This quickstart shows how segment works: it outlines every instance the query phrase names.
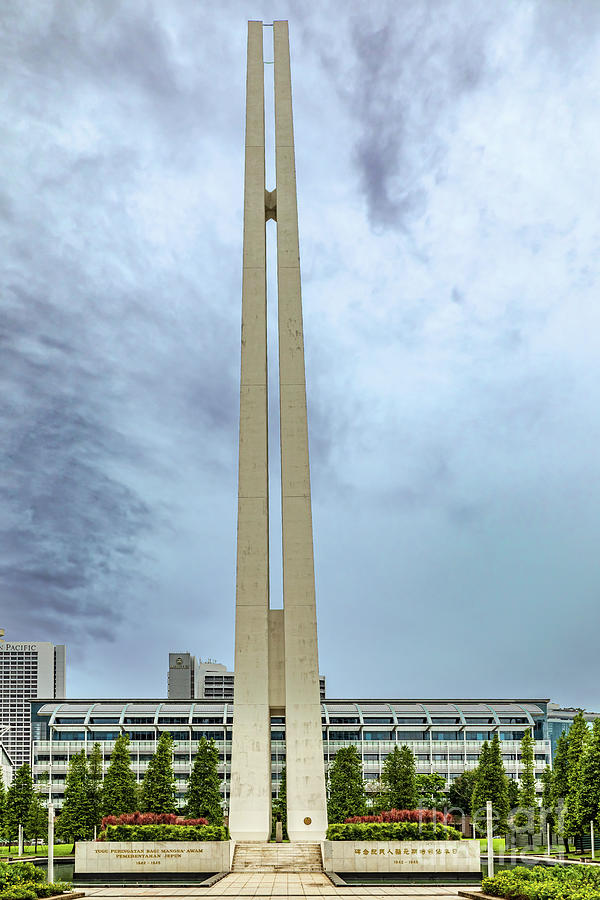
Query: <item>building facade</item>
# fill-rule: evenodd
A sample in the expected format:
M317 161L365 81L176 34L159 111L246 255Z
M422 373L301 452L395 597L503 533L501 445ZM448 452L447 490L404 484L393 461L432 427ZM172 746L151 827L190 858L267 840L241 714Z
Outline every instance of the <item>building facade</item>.
M30 755L32 734L31 729L30 703L33 699L45 697L65 698L65 674L66 654L65 645L55 645L49 642L12 642L0 640L0 725L3 729L2 741L15 769L30 761Z
M448 786L463 772L477 766L483 742L499 734L507 777L517 779L521 771L520 742L526 728L532 729L535 740L535 764L538 792L543 788L539 780L546 765L551 765L551 743L548 735L547 700L431 700L327 700L321 703L324 763L326 769L340 747L355 745L361 757L365 782L376 785L386 757L396 745L408 744L414 753L418 773L442 773ZM139 781L143 776L161 733L168 730L174 741L174 764L179 802L182 802L198 742L203 737L214 740L218 749L224 806L229 807L229 798L233 704L214 700L179 702L159 700L74 700L61 703L49 700L31 703L33 774L40 787L59 807L62 803L69 757L83 749L90 753L94 742L100 742L106 770L116 738L125 731L130 736L132 765ZM286 756L284 716L271 716L271 794L276 797Z

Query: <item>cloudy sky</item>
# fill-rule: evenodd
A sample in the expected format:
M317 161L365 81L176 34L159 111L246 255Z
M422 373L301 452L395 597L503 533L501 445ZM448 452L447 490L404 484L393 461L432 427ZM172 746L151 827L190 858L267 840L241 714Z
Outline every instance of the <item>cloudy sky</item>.
M246 20L289 18L294 92L321 666L331 697L550 697L561 703L600 709L600 575L598 547L600 498L600 270L598 96L600 77L600 3L562 0L460 0L248 2L187 0L8 0L0 18L1 428L0 622L10 639L64 641L67 645L70 696L165 696L168 650L188 650L233 665L233 644ZM272 604L281 605L280 504L272 497ZM276 368L272 366L272 435L277 433ZM269 101L273 67L265 67Z

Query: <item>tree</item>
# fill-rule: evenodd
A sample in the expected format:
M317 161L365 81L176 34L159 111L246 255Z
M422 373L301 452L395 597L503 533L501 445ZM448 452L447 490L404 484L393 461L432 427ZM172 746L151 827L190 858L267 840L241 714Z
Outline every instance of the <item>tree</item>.
M569 731L568 754L568 789L566 799L565 828L566 833L574 838L577 849L582 852L583 824L579 812L577 801L581 788L581 764L585 746L589 738L589 730L582 711L578 710Z
M385 760L382 771L381 781L387 809L402 809L411 810L417 807L417 790L415 760L413 753L408 746L404 744L400 749L397 744Z
M142 781L141 792L141 807L143 811L157 813L176 813L176 788L173 767L173 740L169 732L163 732L159 739L156 750L150 760Z
M187 816L191 818L206 818L211 825L223 825L223 812L221 804L220 779L218 772L218 751L214 742L202 738L199 743L196 755L189 779L185 797L185 811Z
M517 780L510 778L509 777L507 785L508 789L509 807L510 811L514 810L519 804L519 785Z
M110 760L106 775L103 782L101 794L101 811L103 816L134 812L138 807L138 794L135 776L131 769L131 765L129 753L129 738L127 734L122 734L117 739Z
M595 719L593 725L592 731L585 743L581 761L576 800L577 815L579 824L582 830L588 830L592 821L597 827L600 823L600 719Z
M92 836L90 825L90 803L88 793L88 771L86 755L84 749L82 751L73 755L70 759L67 773L63 806L57 820L57 832L62 837L71 841L75 844L77 840L87 840Z
M29 840L34 842L34 852L37 852L38 841L47 836L48 824L48 813L40 795L37 791L34 791L27 818L25 825L25 832Z
M530 729L526 729L520 744L521 754L521 774L519 788L518 803L519 811L515 814L514 821L516 826L527 830L530 843L533 843L533 834L539 830L539 809L536 796L534 750L534 740Z
M343 823L347 818L366 814L366 800L364 783L362 773L361 759L355 746L349 746L338 749L329 769L329 784L328 817L329 823Z
M551 768L547 765L541 775L541 780L543 785L542 800L542 812L543 824L554 828L555 824L553 813L552 795L553 789L553 773Z
M558 738L553 767L551 796L552 808L552 813L558 832L562 837L566 853L569 849L568 835L565 829L564 817L566 800L568 793L568 775L569 769L568 752L569 740L568 733L564 732Z
M458 810L462 810L462 814L467 815L471 815L471 802L473 791L477 777L477 768L463 772L451 783L449 791L449 803L451 807Z
M6 790L4 785L2 769L0 767L0 837L3 835L4 831L6 816Z
M89 810L89 823L93 831L94 826L99 826L102 818L101 808L102 792L103 768L102 750L99 743L95 743L88 760L87 785L87 791Z
M448 800L448 796L446 792L446 778L438 773L432 773L430 774L420 774L416 776L417 803L418 807L425 809L443 809L447 804Z
M485 833L486 811L486 803L489 799L492 803L494 827L495 834L504 835L508 829L509 798L508 791L508 780L503 766L499 738L496 732L491 743L484 742L481 751L477 778L472 798L472 815L475 823L482 833Z
M9 853L13 841L17 838L19 825L25 826L30 806L33 796L33 784L30 766L26 762L17 770L14 779L7 792L6 799L5 828L7 838L9 842Z
M276 821L281 821L282 825L283 838L287 837L287 787L286 766L284 765L282 769L278 795L272 802L272 834L275 838Z

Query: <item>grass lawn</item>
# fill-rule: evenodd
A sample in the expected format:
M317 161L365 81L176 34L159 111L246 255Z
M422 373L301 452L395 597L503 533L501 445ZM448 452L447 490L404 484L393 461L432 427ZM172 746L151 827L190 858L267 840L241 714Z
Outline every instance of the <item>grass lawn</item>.
M24 854L23 859L29 856L37 855L38 856L47 856L47 845L39 844L35 852L33 844L24 845ZM70 855L73 843L67 844L54 844L54 856L57 857ZM5 857L9 855L7 844L0 847L0 857ZM10 852L10 857L16 857L18 852L17 846L13 845Z
M505 838L493 838L493 850L495 854L505 854ZM487 848L487 838L480 839L481 852L486 852Z

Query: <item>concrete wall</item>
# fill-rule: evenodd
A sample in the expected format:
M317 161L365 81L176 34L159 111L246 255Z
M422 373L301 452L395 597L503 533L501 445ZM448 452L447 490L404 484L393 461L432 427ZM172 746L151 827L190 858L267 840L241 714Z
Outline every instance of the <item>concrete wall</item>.
M421 873L480 873L480 845L478 840L454 841L325 841L323 847L324 871L346 873L360 872L371 873L405 873L410 876Z
M189 873L202 872L213 873L230 871L230 842L162 841L164 842L77 842L75 857L75 875L124 874L154 875L165 873Z

